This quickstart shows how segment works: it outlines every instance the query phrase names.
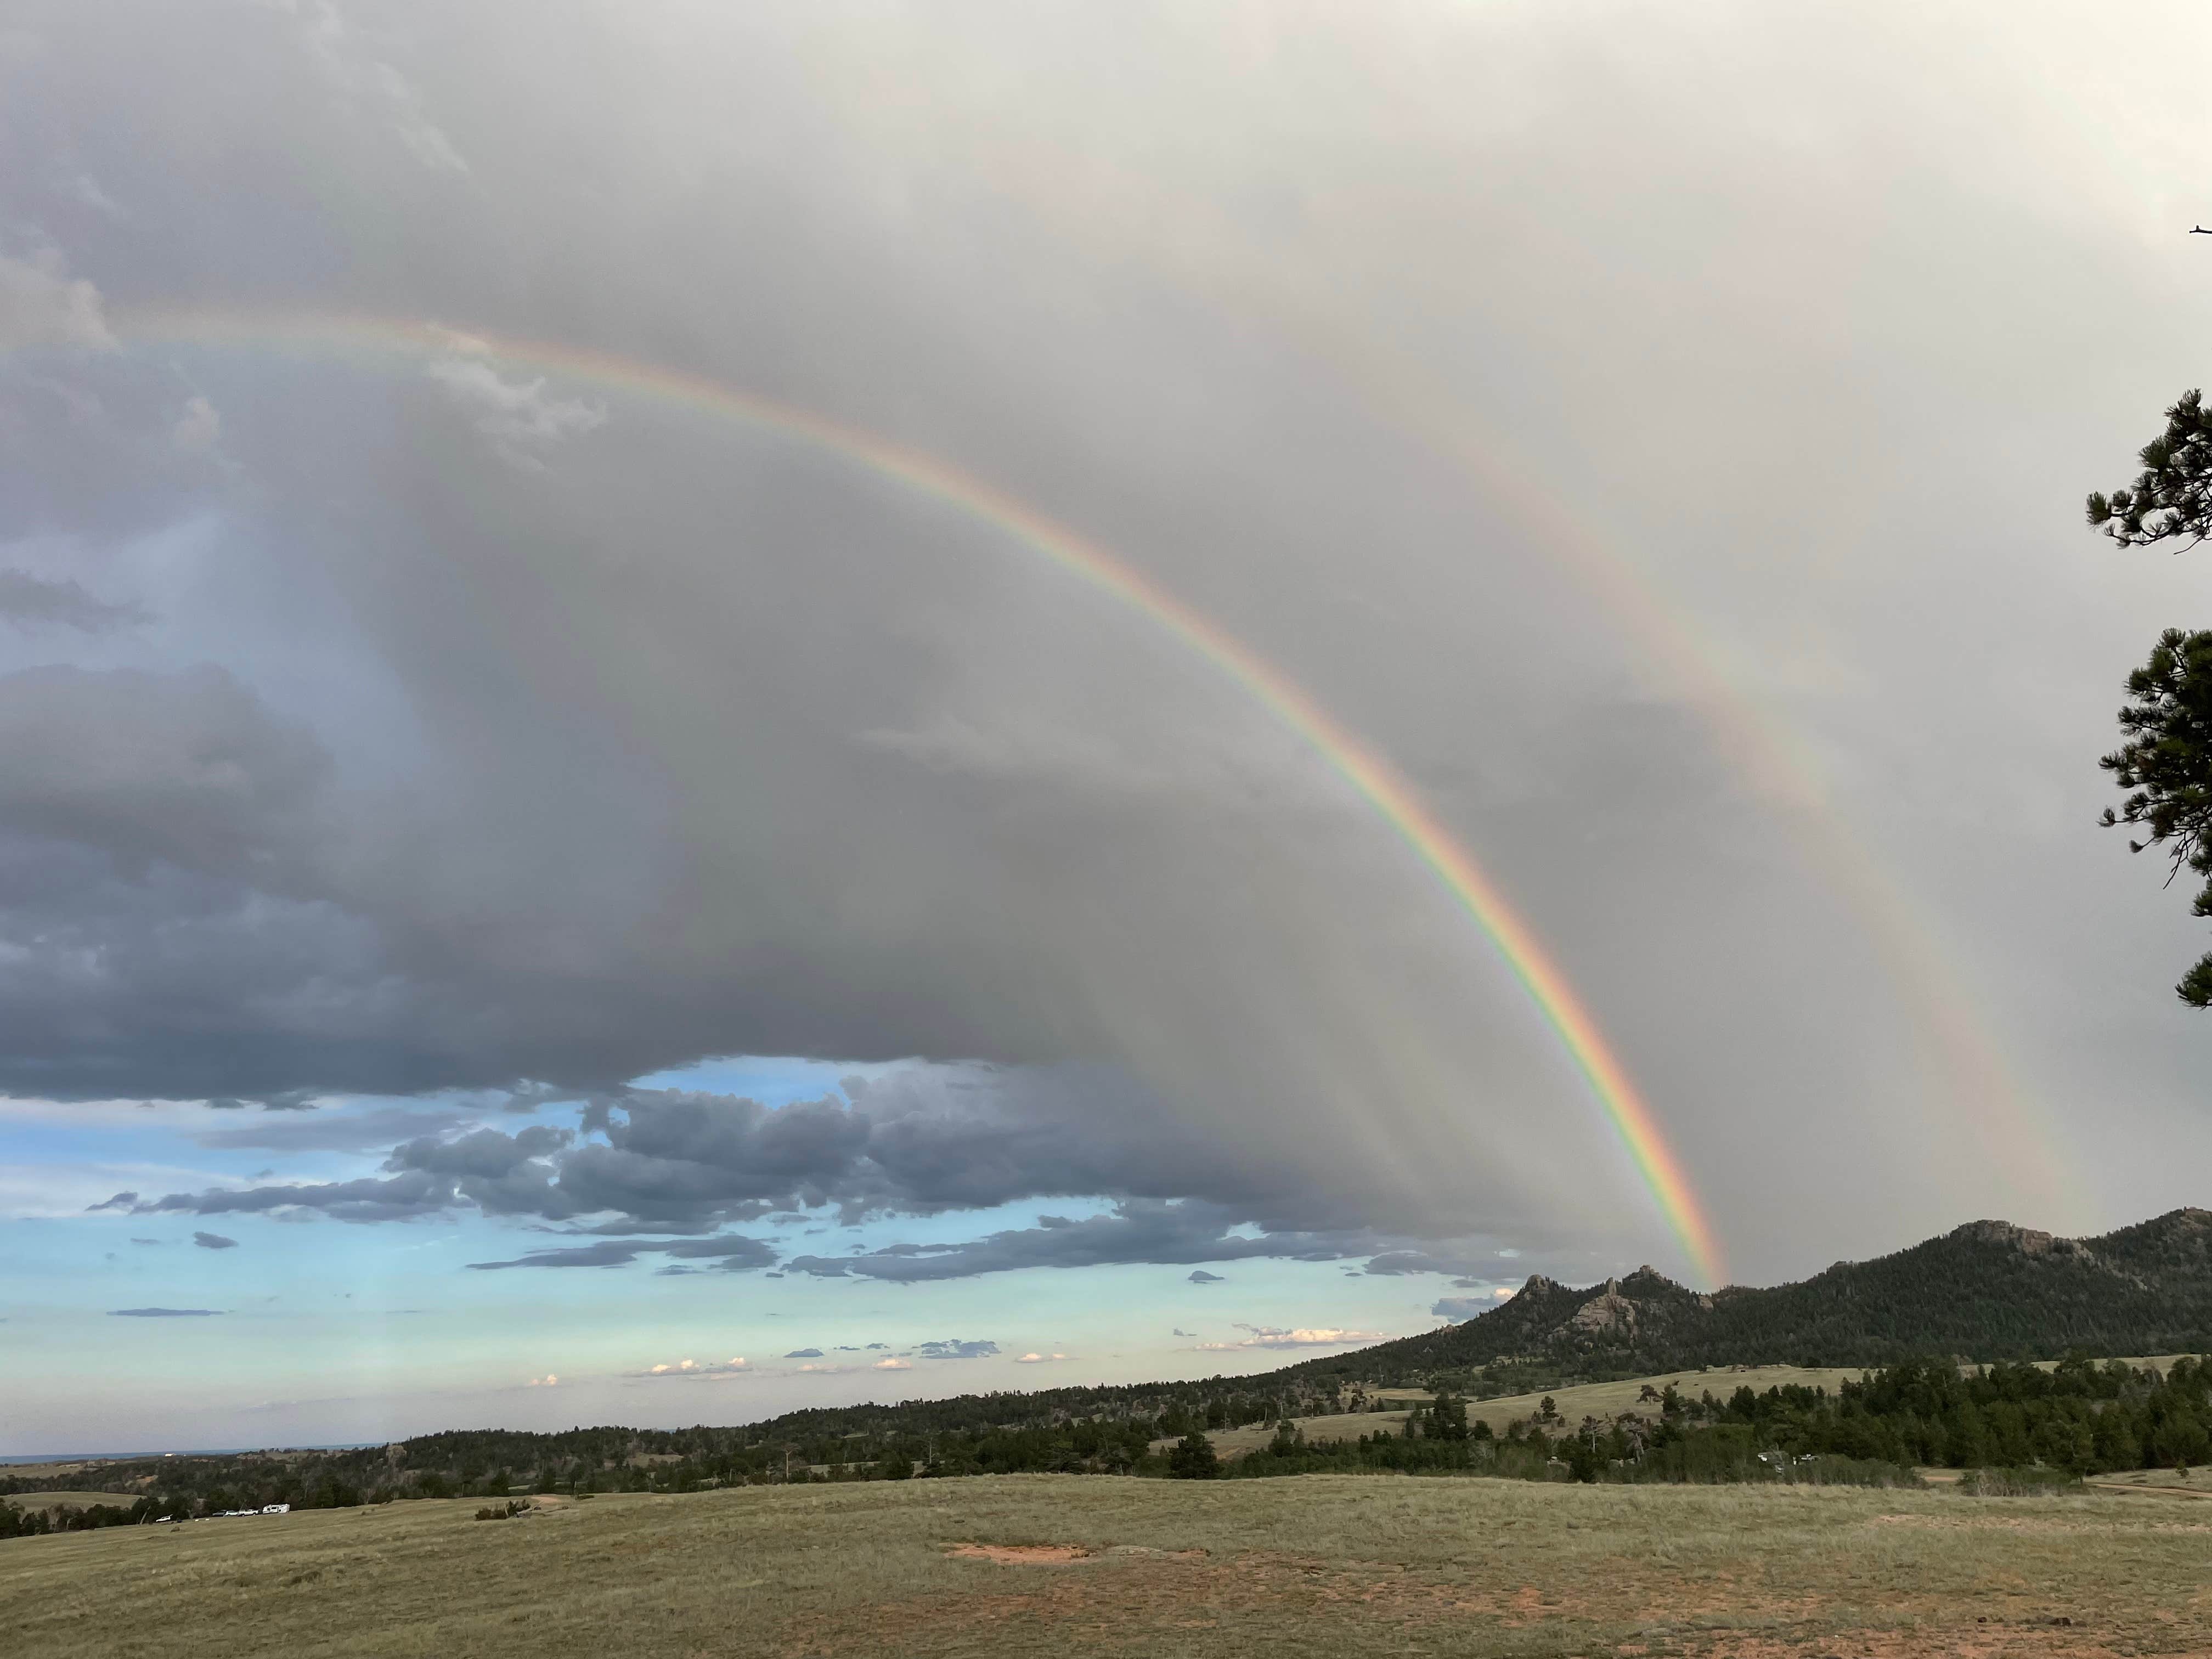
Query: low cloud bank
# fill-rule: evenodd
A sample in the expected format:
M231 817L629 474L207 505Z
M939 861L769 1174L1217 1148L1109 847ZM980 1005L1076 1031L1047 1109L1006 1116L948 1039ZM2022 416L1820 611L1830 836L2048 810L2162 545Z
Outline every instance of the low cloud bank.
M1027 1112L1035 1098L991 1068L921 1068L934 1086L848 1084L848 1093L772 1109L752 1098L674 1091L630 1091L588 1099L574 1128L540 1122L509 1131L470 1118L392 1146L378 1174L334 1182L247 1185L147 1198L127 1189L89 1208L137 1215L317 1214L359 1225L410 1221L473 1210L488 1217L551 1224L588 1242L538 1247L511 1258L469 1263L471 1269L626 1267L647 1255L665 1259L660 1273L764 1269L779 1264L777 1246L724 1227L831 1211L844 1223L1001 1206L1018 1200L1108 1195L1107 1212L1083 1217L1042 1213L1034 1224L953 1242L894 1243L845 1255L799 1254L781 1263L783 1273L913 1284L1033 1268L1139 1264L1193 1266L1190 1284L1222 1283L1222 1276L1194 1265L1273 1257L1321 1261L1367 1258L1367 1273L1461 1274L1499 1267L1504 1255L1390 1235L1246 1200L1131 1193L1129 1185L1159 1160L1119 1133L1068 1135ZM423 1115L386 1110L379 1121L413 1126ZM337 1146L347 1137L304 1133L306 1145Z
M140 1318L189 1318L221 1316L222 1310L201 1309L180 1309L161 1307L144 1307L110 1310L109 1316Z

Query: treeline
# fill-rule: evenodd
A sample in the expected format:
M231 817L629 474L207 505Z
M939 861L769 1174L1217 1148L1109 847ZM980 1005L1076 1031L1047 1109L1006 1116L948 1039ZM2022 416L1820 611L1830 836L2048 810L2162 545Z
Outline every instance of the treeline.
M37 1490L97 1486L118 1492L122 1504L153 1494L201 1516L282 1502L298 1509L346 1507L413 1498L499 1498L537 1493L682 1492L726 1486L1025 1472L1158 1474L1166 1466L1152 1444L1161 1438L1342 1411L1342 1395L1265 1377L1006 1394L801 1411L751 1425L659 1431L599 1426L547 1434L499 1430L447 1431L373 1448L119 1460L71 1473L0 1480L0 1499L35 1507Z
M196 1511L189 1499L146 1497L112 1504L36 1507L35 1496L27 1505L22 1500L0 1501L0 1539L193 1518Z
M77 1509L40 1506L39 1478L0 1482L0 1537L204 1516L282 1502L296 1509L345 1507L419 1498L512 1498L538 1493L679 1492L737 1485L930 1478L1018 1472L1237 1477L1355 1470L1640 1483L1765 1480L1884 1484L1911 1480L1913 1466L2043 1471L2061 1480L2115 1470L2212 1462L2212 1367L2185 1358L2166 1372L2075 1356L2050 1370L2011 1363L1963 1370L1949 1359L1909 1359L1831 1390L1794 1384L1717 1395L1649 1389L1632 1412L1569 1425L1551 1405L1497 1434L1449 1390L1412 1409L1403 1429L1332 1441L1291 1396L1216 1384L988 1396L798 1413L757 1425L659 1431L599 1427L547 1435L505 1431L454 1431L363 1449L143 1460L46 1478L53 1491L98 1482L118 1493L116 1504ZM1249 1423L1274 1424L1272 1441L1241 1460L1216 1457L1208 1434ZM1105 1409L1079 1416L1076 1406L1104 1397Z
M1760 1393L1741 1385L1725 1398L1648 1389L1638 1411L1567 1425L1548 1407L1496 1437L1486 1423L1468 1425L1464 1402L1446 1396L1411 1413L1403 1432L1363 1436L1355 1442L1310 1444L1295 1425L1285 1425L1265 1449L1220 1468L1240 1477L1340 1470L1486 1474L1534 1479L1674 1482L1781 1480L1823 1483L1891 1484L1911 1480L1913 1466L2039 1471L2061 1479L2149 1467L2189 1468L2212 1460L2212 1368L2192 1358L2178 1361L2167 1373L2076 1356L2050 1370L2020 1363L1964 1371L1950 1360L1906 1360L1837 1389L1784 1384Z

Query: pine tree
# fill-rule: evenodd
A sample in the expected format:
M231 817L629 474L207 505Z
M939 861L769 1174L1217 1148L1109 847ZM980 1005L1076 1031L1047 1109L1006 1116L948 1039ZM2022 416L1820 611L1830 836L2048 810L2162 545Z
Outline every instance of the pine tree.
M1169 1453L1169 1473L1172 1479L1208 1479L1217 1477L1219 1472L1219 1460L1211 1442L1203 1433L1193 1430Z

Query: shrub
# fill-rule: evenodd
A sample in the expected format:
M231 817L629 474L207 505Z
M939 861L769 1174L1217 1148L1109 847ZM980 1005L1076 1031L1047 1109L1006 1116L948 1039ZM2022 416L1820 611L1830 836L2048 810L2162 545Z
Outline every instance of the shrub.
M2045 1496L2083 1492L2081 1478L2063 1469L2040 1467L1984 1468L1966 1470L1954 1488L1963 1495L1990 1497Z

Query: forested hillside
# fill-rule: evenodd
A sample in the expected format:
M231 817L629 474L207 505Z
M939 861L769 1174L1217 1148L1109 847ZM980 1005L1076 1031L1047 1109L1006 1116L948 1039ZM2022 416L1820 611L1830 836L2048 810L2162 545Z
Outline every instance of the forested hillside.
M1996 1221L1975 1222L1893 1255L1860 1263L1840 1262L1807 1280L1767 1288L1729 1287L1707 1296L1680 1286L1650 1268L1583 1290L1533 1277L1510 1301L1463 1324L1291 1368L1291 1376L1391 1383L1473 1373L1501 1364L1593 1377L1626 1376L1723 1364L1878 1364L1927 1353L1983 1360L2193 1352L2212 1344L2212 1211L2185 1209L2095 1238L2066 1239Z

